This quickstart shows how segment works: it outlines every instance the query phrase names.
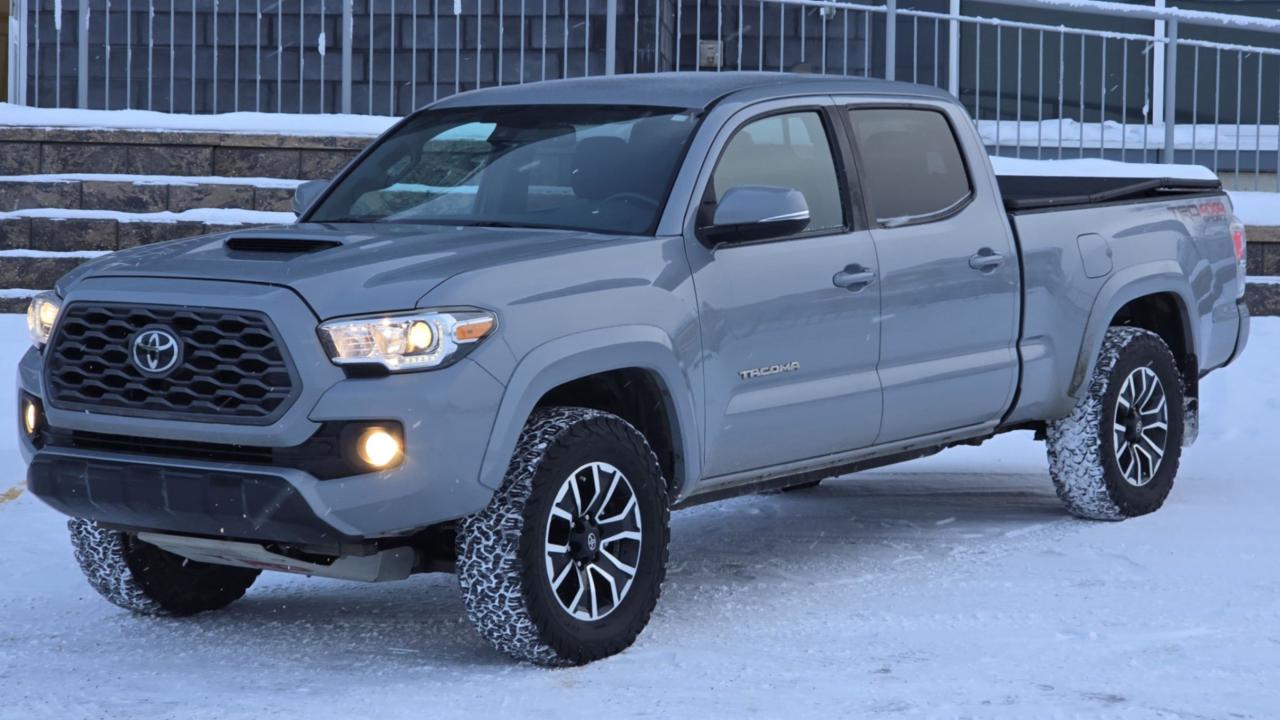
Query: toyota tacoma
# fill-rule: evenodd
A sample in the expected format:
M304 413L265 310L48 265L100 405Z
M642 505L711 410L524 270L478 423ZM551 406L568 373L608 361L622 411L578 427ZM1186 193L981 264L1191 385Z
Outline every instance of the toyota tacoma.
M740 494L792 488L1025 429L1047 442L1050 477L1070 513L1113 521L1157 511L1171 491L1183 447L1195 439L1199 379L1235 360L1247 342L1243 230L1217 180L995 177L980 137L961 105L943 91L911 84L784 74L727 73L578 79L481 90L441 100L399 122L331 181L298 188L299 222L137 247L85 263L31 302L32 345L19 364L19 428L31 492L68 517L75 557L95 590L134 613L180 615L220 609L242 596L263 569L376 582L427 572L456 572L469 618L488 642L515 658L547 665L581 664L625 650L647 624L665 578L670 510Z

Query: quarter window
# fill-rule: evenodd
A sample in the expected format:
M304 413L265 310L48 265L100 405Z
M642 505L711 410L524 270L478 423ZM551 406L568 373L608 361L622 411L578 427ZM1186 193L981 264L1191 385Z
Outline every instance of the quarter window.
M970 195L971 187L959 147L950 125L942 112L922 109L856 109L850 114L875 217L879 220L928 216L955 206Z
M790 188L800 191L808 204L811 218L805 232L840 228L844 225L840 185L826 130L818 112L808 111L770 116L751 122L739 130L727 145L713 175L713 185L717 202L734 186L769 186Z

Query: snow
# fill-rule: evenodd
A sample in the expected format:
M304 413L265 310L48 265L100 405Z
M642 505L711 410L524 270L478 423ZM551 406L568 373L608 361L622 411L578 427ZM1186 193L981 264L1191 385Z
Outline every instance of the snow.
M1144 146L1153 154L1164 146L1165 130L1163 125L1143 122L1143 118L1135 114L1126 124L1113 121L1083 123L1073 119L1011 120L977 120L977 126L985 144L1003 148L1044 146L1045 154L1056 153L1060 142L1067 156L1079 151L1082 138L1085 150L1096 152L1101 145L1109 149L1126 149L1139 152ZM1252 153L1256 150L1275 153L1280 129L1276 125L1199 123L1175 126L1175 149L1197 149L1208 159L1218 152L1221 157L1233 155L1238 147L1241 152ZM1115 98L1113 109L1119 106L1119 100Z
M396 117L356 115L319 115L242 112L207 115L187 115L138 110L96 110L35 108L0 102L0 126L19 126L49 128L74 128L176 131L372 137L379 135L400 119Z
M1056 6L1061 9L1082 8L1090 14L1104 13L1108 15L1137 19L1150 18L1156 12L1164 19L1178 19L1190 25L1200 25L1223 26L1238 30L1250 29L1274 32L1280 31L1280 21L1267 18L1235 14L1220 13L1169 7L1155 11L1150 5L1143 6L1097 0L1038 0L1037 4L1041 6Z
M554 671L510 664L480 641L465 619L453 576L431 575L379 586L271 574L225 612L181 620L137 619L99 600L74 567L62 516L14 488L24 473L16 454L12 413L3 415L0 444L7 479L0 487L0 677L5 678L0 717L188 718L291 717L343 720L366 718L588 717L817 718L887 716L933 718L1274 718L1280 712L1280 533L1276 530L1275 434L1280 418L1280 319L1260 318L1239 365L1211 374L1202 385L1203 422L1199 443L1187 450L1175 492L1159 514L1120 523L1092 523L1067 518L1051 488L1042 446L1024 432L1002 436L979 448L957 448L932 458L827 483L812 491L732 500L674 513L669 578L651 625L630 651L588 667ZM0 354L10 368L27 344L21 316L0 316ZM0 407L15 407L13 385L0 382Z
M0 290L0 298L8 299L23 298L28 298L42 291L41 290L18 288L4 288Z
M91 209L33 208L0 213L0 220L27 218L42 218L56 220L115 220L121 223L162 223L195 222L223 225L249 224L262 225L294 223L296 215L290 212L280 212L217 208L200 208L177 212L136 213Z
M1245 191L1229 191L1235 213L1248 226L1280 226L1280 194L1267 192Z
M21 249L0 250L0 258L95 258L107 255L111 251L93 251L89 250L77 251L52 251Z
M1144 163L1132 163L1092 158L1053 160L1034 160L992 156L991 161L996 174L1004 176L1108 177L1119 178L1148 178L1217 179L1217 175L1207 167L1196 165Z
M89 173L70 173L68 174L45 174L0 176L0 182L48 183L95 182L128 182L137 185L160 185L175 186L220 185L251 186L261 188L284 189L294 189L306 181L293 179L250 177L196 176L142 175Z

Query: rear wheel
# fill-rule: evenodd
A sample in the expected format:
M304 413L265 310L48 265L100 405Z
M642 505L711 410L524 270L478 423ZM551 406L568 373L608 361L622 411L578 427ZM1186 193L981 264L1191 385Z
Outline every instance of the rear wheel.
M664 578L669 532L665 484L655 456L641 433L623 419L603 412L579 408L553 408L536 412L523 432L503 485L487 509L462 521L458 535L458 574L469 618L484 637L498 649L518 659L546 665L578 665L611 655L629 647L649 620Z
M1074 514L1088 519L1115 520L1151 513L1160 508L1172 489L1179 462L1183 435L1183 398L1181 377L1173 356L1165 342L1153 332L1133 327L1115 327L1108 330L1087 394L1080 399L1070 416L1049 424L1047 433L1050 473L1060 497Z
M68 523L76 560L91 586L109 602L136 613L150 615L189 615L223 608L243 596L260 573L256 570L195 562L140 541L130 534L108 529L88 520L73 519Z

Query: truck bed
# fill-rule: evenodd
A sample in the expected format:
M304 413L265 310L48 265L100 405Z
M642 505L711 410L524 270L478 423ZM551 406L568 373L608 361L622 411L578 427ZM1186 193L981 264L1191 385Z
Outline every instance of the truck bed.
M1021 176L999 176L997 180L1007 211L1022 211L1054 209L1118 202L1164 199L1183 194L1194 194L1221 191L1221 182L1216 179L1067 177Z

